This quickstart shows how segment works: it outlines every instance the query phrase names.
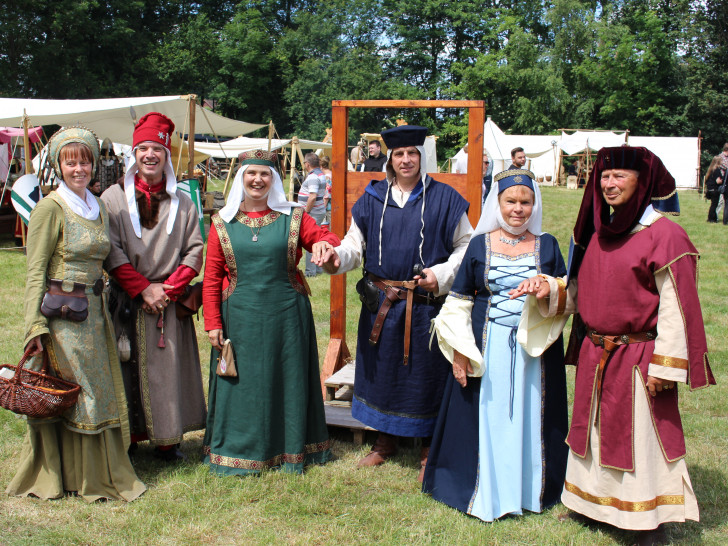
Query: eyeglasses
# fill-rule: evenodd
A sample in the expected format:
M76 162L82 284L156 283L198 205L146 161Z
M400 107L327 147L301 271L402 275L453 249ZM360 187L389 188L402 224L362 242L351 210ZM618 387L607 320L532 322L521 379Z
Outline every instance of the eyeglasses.
M486 161L483 163L487 165L491 163L489 161Z

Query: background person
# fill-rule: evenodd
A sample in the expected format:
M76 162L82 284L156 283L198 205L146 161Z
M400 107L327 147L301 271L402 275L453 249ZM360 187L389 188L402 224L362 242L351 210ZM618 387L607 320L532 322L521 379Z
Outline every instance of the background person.
M381 144L379 140L369 141L368 148L369 155L364 161L364 166L363 170L366 172L381 172L383 169L387 161L387 157L381 151Z
M324 201L324 197L326 192L326 178L320 166L320 159L314 152L308 152L304 158L304 165L307 175L298 193L298 202L305 207L305 211L314 219L317 225L321 225L325 219L326 215L326 206ZM309 251L306 257L305 276L312 277L318 275L323 270L311 261L312 256Z
M704 178L705 196L710 202L707 221L713 223L718 223L716 211L720 197L724 194L725 169L721 165L722 154L713 158Z
M524 509L538 513L559 501L566 468L568 415L562 338L558 337L542 356L531 357L514 341L525 297L510 300L508 292L522 281L540 272L558 276L565 276L566 270L556 238L541 231L542 204L539 189L530 170L509 170L498 174L448 297L434 324L441 350L453 364L452 374L448 378L424 476L423 490L437 500L485 521L492 521L506 514L520 515Z
M320 158L320 163L321 169L325 176L326 180L326 190L324 196L324 201L326 208L326 215L324 220L321 225L329 226L331 219L331 203L332 181L332 172L330 168L330 157L325 155Z
M81 390L77 403L55 419L28 419L28 430L19 460L19 469L7 489L7 494L52 499L74 492L90 503L100 499L122 499L130 502L147 490L133 470L127 451L130 442L123 383L116 348L116 340L106 306L102 265L109 251L109 220L104 206L86 189L98 164L99 152L98 140L91 131L81 128L69 128L57 132L49 141L49 157L59 181L58 187L38 203L31 213L27 242L27 274L25 298L26 348L32 347L35 355L46 350L51 362L49 372L80 385ZM50 279L84 284L88 304L88 316L83 322L76 322L59 317L47 318L41 312L41 304Z
M527 161L526 155L524 149L521 147L515 147L511 152L512 164L507 169L524 169Z
M695 390L715 383L708 361L705 333L697 290L697 262L699 255L683 228L658 212L679 213L674 180L658 157L645 148L623 146L599 150L584 196L572 237L576 248L571 257L568 284L550 277L547 285L540 276L523 282L512 295L535 294L544 315L562 317L577 310L570 345L578 349L573 413L567 441L570 448L561 502L578 514L625 529L643 531L637 540L650 545L667 541L662 523L699 520L699 510L684 458L686 451L678 404L677 383L685 383Z
M208 245L203 290L205 329L212 345L209 391L209 410L204 443L207 463L212 471L222 475L257 473L266 468L281 467L286 471L300 473L307 464L324 463L331 458L319 376L319 362L314 322L306 286L297 267L304 247L318 259L324 250L340 243L338 237L316 224L300 205L286 201L281 180L274 166L274 154L258 150L244 153L225 207L213 218ZM230 339L234 348L237 377L217 376L217 358L226 338Z

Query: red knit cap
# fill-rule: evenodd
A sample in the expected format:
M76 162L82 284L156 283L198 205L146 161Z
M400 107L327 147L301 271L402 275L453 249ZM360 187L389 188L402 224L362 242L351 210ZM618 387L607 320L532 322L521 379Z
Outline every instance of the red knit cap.
M136 148L139 143L146 141L150 141L161 144L169 151L171 144L171 139L175 126L171 119L160 113L156 112L150 112L142 117L136 125L133 134L133 148Z

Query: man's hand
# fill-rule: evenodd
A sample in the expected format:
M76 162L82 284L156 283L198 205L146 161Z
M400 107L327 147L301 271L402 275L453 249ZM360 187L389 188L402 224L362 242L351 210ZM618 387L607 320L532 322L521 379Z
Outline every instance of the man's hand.
M676 382L672 381L663 379L648 375L647 381L646 385L650 395L654 397L659 392L670 389L674 388Z
M141 294L144 301L142 308L145 312L152 314L161 314L168 305L171 299L166 295L165 290L169 290L174 288L175 286L161 283L152 283L141 292Z
M473 374L473 370L469 358L454 350L453 367L453 374L456 380L462 387L466 387L467 383L467 373Z
M538 276L535 276L521 282L518 287L509 291L510 299L514 299L519 297L524 294L537 296L535 297L539 299L542 299L550 295L550 286L548 281L542 277Z
M428 268L424 268L421 275L416 275L412 278L417 281L418 286L429 292L433 293L437 293L439 288L439 284L437 278L432 270Z
M305 211L310 214L315 204L316 200L317 194L311 194L308 198L305 207Z
M209 340L212 346L216 349L220 351L222 350L224 342L224 337L222 329L212 329L206 333L208 333Z

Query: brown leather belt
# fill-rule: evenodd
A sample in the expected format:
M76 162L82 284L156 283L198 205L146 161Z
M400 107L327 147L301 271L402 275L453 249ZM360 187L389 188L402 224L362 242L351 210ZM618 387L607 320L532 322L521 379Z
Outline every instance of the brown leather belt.
M597 421L599 413L598 409L601 395L603 372L611 355L616 348L621 345L651 341L656 338L656 330L632 334L612 335L607 335L599 334L593 330L588 330L586 337L590 339L594 345L601 346L603 350L597 371L597 390L596 395L597 409L595 419L595 425Z
M376 345L379 340L383 323L394 301L401 300L406 300L404 344L404 357L403 364L407 366L409 356L412 312L412 306L414 302L430 305L440 304L442 299L414 293L414 289L418 286L416 280L404 281L396 281L383 279L369 273L369 277L378 288L385 293L385 297L378 311L369 339L370 345Z

